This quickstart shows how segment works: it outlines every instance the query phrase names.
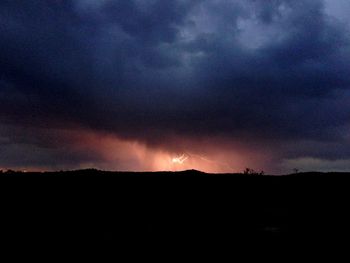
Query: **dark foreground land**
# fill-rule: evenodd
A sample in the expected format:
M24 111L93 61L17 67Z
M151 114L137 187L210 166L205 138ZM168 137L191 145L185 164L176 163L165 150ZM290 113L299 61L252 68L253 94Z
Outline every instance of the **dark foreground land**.
M196 251L202 255L214 249L227 252L252 254L256 256L260 253L281 253L281 260L303 250L321 254L332 247L338 250L348 249L350 233L349 198L349 183L350 174L323 174L311 173L277 177L267 176L221 175L211 175L193 171L174 173L115 173L86 170L62 173L8 173L0 175L1 211L0 239L3 249L13 249L18 252L28 247L31 252L54 250L58 254L67 250L79 250L86 254L97 249L113 251L131 251L130 255L154 252L158 254L165 251L171 256L182 250Z

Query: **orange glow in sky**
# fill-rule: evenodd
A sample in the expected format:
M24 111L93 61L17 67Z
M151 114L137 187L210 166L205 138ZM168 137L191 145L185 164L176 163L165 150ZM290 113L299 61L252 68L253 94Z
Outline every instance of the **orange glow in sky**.
M259 164L266 161L263 159L259 160L260 156L255 156L249 152L243 152L240 148L236 153L234 146L228 147L226 142L218 143L215 141L205 140L205 142L181 138L173 138L173 143L175 140L176 149L174 149L174 143L169 145L154 146L150 147L143 143L135 141L121 139L111 135L79 131L72 137L77 137L78 142L76 146L77 150L87 152L92 152L100 156L100 161L81 163L78 169L92 167L103 170L126 171L180 171L193 169L213 173L224 173L241 172L247 167L259 170ZM251 167L252 162L258 165Z
M81 129L61 130L57 131L60 136L58 142L67 156L79 156L80 161L64 165L50 166L24 167L13 167L14 169L32 171L68 170L94 168L102 170L119 171L180 171L193 169L211 173L228 173L241 172L247 167L259 170L259 164L264 163L265 159L253 155L256 153L246 152L239 148L235 152L236 146L230 146L226 141L220 142L210 139L195 139L175 137L169 139L169 145L154 145L150 146L141 142L130 140L120 139L112 134L95 132ZM69 147L64 145L59 140L66 142ZM252 163L258 165L252 167Z
M205 154L194 151L189 151L184 147L183 153L175 152L164 147L149 147L142 143L131 141L123 140L110 136L99 137L90 133L87 139L88 143L84 143L83 147L93 148L99 152L105 162L102 164L83 164L84 166L91 165L100 169L130 171L177 171L194 169L206 172L212 172L216 173L225 172L235 172L243 170L243 166L239 165L240 158L218 150L207 149ZM223 157L230 158L231 164L226 163L227 160Z

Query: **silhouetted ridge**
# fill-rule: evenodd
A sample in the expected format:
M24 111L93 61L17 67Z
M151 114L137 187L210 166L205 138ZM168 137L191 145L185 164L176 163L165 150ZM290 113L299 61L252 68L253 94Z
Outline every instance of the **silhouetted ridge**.
M194 176L204 176L227 177L235 176L242 177L271 177L276 175L263 174L253 173L255 174L233 173L208 173L193 169L181 171L168 171L146 172L120 171L108 171L100 170L93 168L88 169L74 170L69 171L35 172L13 171L15 170L0 171L0 176L39 176L37 175L46 176L139 176ZM297 173L276 176L277 177L321 177L350 177L350 173L344 172L329 172L325 173L321 172L301 172Z

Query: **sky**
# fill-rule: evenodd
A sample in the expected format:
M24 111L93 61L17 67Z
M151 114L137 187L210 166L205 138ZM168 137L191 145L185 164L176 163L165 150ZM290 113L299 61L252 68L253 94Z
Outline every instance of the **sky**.
M93 168L106 170L145 171L197 169L208 172L240 172L246 167L275 174L290 173L296 168L302 171L350 171L350 17L350 1L346 0L130 0L0 0L0 169L43 170L63 170Z

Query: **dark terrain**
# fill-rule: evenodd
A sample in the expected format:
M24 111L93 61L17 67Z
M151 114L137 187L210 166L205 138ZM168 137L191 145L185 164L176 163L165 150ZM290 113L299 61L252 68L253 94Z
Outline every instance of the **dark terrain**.
M343 173L324 174L318 173L303 173L285 176L260 176L236 174L211 175L195 171L167 173L133 173L103 172L95 170L49 173L2 173L0 177L1 203L1 242L8 248L26 248L42 250L55 249L61 251L83 249L84 253L97 248L116 250L134 249L134 252L143 249L147 251L178 251L183 249L203 253L213 249L236 252L249 251L249 253L273 253L284 251L284 257L294 254L298 251L316 249L319 253L331 247L338 249L348 248L349 226L349 174Z

